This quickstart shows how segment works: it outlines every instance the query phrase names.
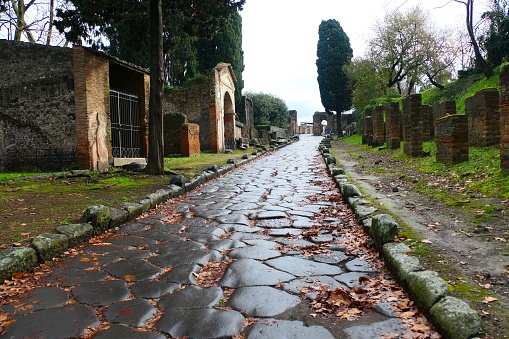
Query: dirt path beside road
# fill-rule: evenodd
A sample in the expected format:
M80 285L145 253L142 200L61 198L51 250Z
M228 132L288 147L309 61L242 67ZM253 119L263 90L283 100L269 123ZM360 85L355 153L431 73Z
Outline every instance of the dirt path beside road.
M401 166L397 162L357 146L338 141L334 141L331 151L348 176L374 204L385 210L397 218L400 224L409 227L404 232L408 237L417 239L412 246L425 268L437 271L447 280L454 289L454 294L467 302L482 315L486 323L486 337L509 338L509 245L506 234L509 228L509 218L502 212L493 220L482 223L460 207L456 208L417 192L413 187L413 182L418 178L433 182L435 178L423 178L424 174ZM496 302L486 302L488 296L496 298ZM373 167L388 169L386 171L372 171Z

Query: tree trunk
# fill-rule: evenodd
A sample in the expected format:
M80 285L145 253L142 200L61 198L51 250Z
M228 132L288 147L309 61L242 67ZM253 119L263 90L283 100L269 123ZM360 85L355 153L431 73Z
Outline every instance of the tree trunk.
M162 104L164 84L163 81L163 45L162 22L162 0L150 0L150 25L151 47L150 95L149 104L149 121L148 123L149 135L147 174L160 175L164 174L164 159L163 120Z
M49 19L49 24L47 37L46 44L47 46L51 45L51 41L53 25L54 15L54 4L55 0L50 0Z
M475 37L473 25L473 6L474 0L466 0L466 2L461 0L453 0L456 2L464 4L466 8L466 24L469 37L474 50L475 58L475 62L476 66L480 68L482 72L486 77L486 78L490 78L493 74L493 70L489 66L485 59L483 57L481 53L480 48Z

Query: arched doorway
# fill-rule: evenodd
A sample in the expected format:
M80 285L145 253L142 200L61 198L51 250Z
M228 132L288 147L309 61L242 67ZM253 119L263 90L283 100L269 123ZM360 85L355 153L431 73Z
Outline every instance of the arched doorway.
M234 107L233 100L229 92L225 92L223 105L224 109L224 140L225 148L230 149L235 149L235 111Z

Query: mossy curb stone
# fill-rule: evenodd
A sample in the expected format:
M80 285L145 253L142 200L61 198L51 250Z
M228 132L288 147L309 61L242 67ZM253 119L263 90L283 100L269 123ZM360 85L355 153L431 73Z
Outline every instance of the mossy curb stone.
M396 221L390 215L384 214L378 214L372 218L371 235L375 243L377 251L381 252L385 244L393 241L398 234L398 225Z
M431 308L430 314L434 324L446 338L465 339L473 337L477 335L481 327L481 321L479 315L464 302L454 297L445 297Z
M437 272L431 271L424 271L420 272L413 272L408 274L407 279L408 288L409 292L419 309L427 313L432 307L437 302L446 295L448 286L446 282L439 276Z
M418 258L405 254L410 251L410 248L406 245L402 243L388 243L383 246L382 253L386 263L393 273L397 281L403 288L407 288L407 277L409 273L415 272L421 270L422 266Z
M54 257L62 253L68 249L68 238L66 235L62 234L42 233L44 234L39 235L33 239L32 245L37 252L39 257L40 261L43 262L50 260Z
M109 229L111 219L111 215L110 210L108 207L101 205L94 205L88 207L84 212L82 219L83 222L89 223L93 226L95 235L100 234L104 232Z
M38 265L38 259L36 251L32 248L28 247L17 247L13 248L8 248L0 251L0 282L11 278L14 273L22 272L26 272Z
M134 218L142 214L143 212L143 205L142 205L138 203L123 203L119 206L122 208L126 210L131 218Z
M89 223L85 224L76 224L62 225L55 228L58 233L65 235L68 239L68 243L69 247L73 247L85 242L89 240L93 235L93 227Z
M110 217L111 219L109 228L114 228L119 226L127 222L130 218L129 212L124 209L122 209L114 208L110 207Z
M340 189L341 193L345 199L351 197L355 196L359 197L363 195L361 193L359 190L355 185L344 182L341 182L340 185Z

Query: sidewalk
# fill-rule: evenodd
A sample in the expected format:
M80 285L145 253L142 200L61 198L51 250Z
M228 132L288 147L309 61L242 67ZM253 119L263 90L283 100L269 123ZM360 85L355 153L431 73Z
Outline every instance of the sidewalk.
M54 262L56 266L46 275L38 274L39 286L12 303L3 305L1 309L9 314L2 319L10 323L2 338L57 338L80 337L109 338L225 338L378 338L385 333L387 338L395 338L409 330L409 323L422 325L427 335L438 335L426 329L429 325L392 281L374 253L361 245L364 240L355 231L360 228L352 219L350 210L338 199L337 191L318 152L319 137L302 136L300 141L213 181L190 193L184 198L171 200L146 216L123 226ZM362 285L357 300L354 294L333 292L337 286L347 291ZM371 301L361 298L363 293L372 297ZM401 312L390 309L399 306Z

